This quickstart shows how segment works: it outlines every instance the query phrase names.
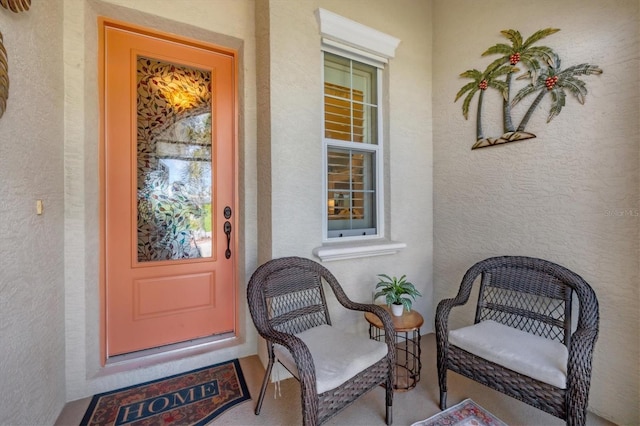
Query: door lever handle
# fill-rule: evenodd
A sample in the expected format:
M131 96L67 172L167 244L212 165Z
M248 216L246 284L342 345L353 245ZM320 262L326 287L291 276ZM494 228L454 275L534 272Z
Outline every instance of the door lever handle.
M226 206L223 211L224 217L227 221L225 221L223 229L227 239L227 248L225 252L225 258L228 259L231 257L230 242L230 236L232 229L231 223L228 221L231 217L232 213L232 210L230 206Z
M227 248L225 252L225 258L228 259L231 257L230 242L230 236L232 228L231 224L229 221L225 221L224 226L224 231L226 235L227 241Z

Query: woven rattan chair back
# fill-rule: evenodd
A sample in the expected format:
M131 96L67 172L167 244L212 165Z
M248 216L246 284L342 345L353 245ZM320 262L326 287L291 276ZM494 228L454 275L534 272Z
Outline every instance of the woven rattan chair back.
M486 259L475 264L465 273L456 297L440 301L437 307L435 322L436 330L438 377L440 389L440 405L442 409L446 408L447 385L447 370L451 370L565 420L568 425L585 425L592 367L593 351L599 328L599 308L595 293L586 281L570 270L547 260L518 256L503 256ZM568 359L566 367L566 388L560 388L534 379L503 367L457 347L449 343L449 314L454 307L461 306L468 302L472 288L479 281L480 285L474 323L490 320L539 336L564 343L568 350ZM578 315L576 325L572 324L572 306L573 298L577 299Z
M486 320L492 320L529 333L564 343L568 347L570 343L571 329L571 305L573 290L572 286L558 277L553 269L545 268L546 264L524 260L519 263L496 265L488 263L481 273L481 281L475 319L475 323Z
M263 298L266 305L268 321L275 330L291 334L296 334L317 326L331 323L320 276L316 273L300 266L292 266L287 268L275 270L264 279L262 288Z

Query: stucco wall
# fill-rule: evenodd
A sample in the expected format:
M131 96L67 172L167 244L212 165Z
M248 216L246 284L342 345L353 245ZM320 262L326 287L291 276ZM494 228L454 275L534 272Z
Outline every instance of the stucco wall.
M256 349L256 334L246 310L245 294L246 272L255 269L257 262L255 237L257 225L256 219L255 124L255 67L254 8L253 1L220 0L215 2L204 0L190 0L187 4L170 0L147 0L132 2L128 0L96 1L70 0L64 2L65 95L65 203L66 343L67 347L66 366L67 400L73 400L96 393L255 353ZM99 231L99 133L97 66L98 54L97 19L98 15L181 35L239 50L239 207L239 246L243 248L238 254L239 339L237 345L187 356L176 356L169 361L154 364L153 359L126 367L109 365L106 369L101 367L100 350Z
M256 353L257 339L242 297L240 325L244 341L237 346L128 372L104 372L99 357L98 229L99 219L98 177L97 14L240 49L240 229L239 295L259 259L288 255L312 256L311 250L321 244L321 107L322 103L320 41L314 12L319 6L402 39L384 75L389 83L386 162L385 166L387 237L408 244L398 255L326 263L354 300L370 300L376 273L406 274L425 295L414 305L425 317L424 333L432 328L435 302L454 294L464 271L476 261L495 254L524 254L552 259L580 273L596 289L601 305L601 333L596 348L590 410L621 424L638 424L638 263L638 201L639 77L638 2L633 0L600 1L448 0L423 1L401 0L260 0L256 9L269 15L255 16L253 0L190 0L188 8L173 0L69 0L34 4L29 12L19 15L0 9L0 22L10 60L11 90L8 110L0 121L0 180L4 185L0 222L3 238L0 247L0 362L3 382L13 390L0 400L0 424L51 424L66 401L234 357ZM474 120L464 121L454 95L466 81L457 77L463 70L487 66L480 53L490 45L503 41L498 31L513 27L526 35L549 25L563 29L547 41L559 52L566 66L588 61L604 68L603 76L584 77L590 91L585 106L570 98L560 116L546 125L543 104L529 126L538 136L535 140L470 152L475 136ZM485 123L488 135L501 132L495 108L487 107ZM366 330L362 316L337 313L334 321L346 320L354 331ZM257 137L257 105L261 111L267 136ZM44 199L45 214L35 216L35 199ZM264 224L259 206L269 210ZM256 44L269 53L256 52ZM260 31L256 42L256 17Z
M400 39L400 44L385 71L388 88L386 103L388 120L384 123L386 139L385 189L387 238L406 243L408 247L399 254L324 263L338 278L350 298L359 301L370 301L379 272L394 275L406 274L423 294L413 306L427 318L431 317L432 191L431 103L431 81L430 77L431 55L430 6L429 2L366 0L339 1L323 0L298 2L274 1L269 2L270 32L271 196L272 239L269 247L273 257L295 255L314 258L311 250L322 245L322 209L324 205L322 191L322 61L319 28L315 12L320 7ZM355 332L364 332L367 326L361 314L333 308L333 321ZM424 330L432 330L432 322L426 320Z
M596 291L600 304L600 336L596 345L589 410L620 424L638 424L639 349L638 268L639 125L640 101L638 19L638 1L506 1L436 0L433 7L434 39L434 229L434 302L454 295L466 269L478 260L495 255L514 254L546 258L570 268L585 278ZM514 28L528 38L535 30L553 26L562 30L539 43L555 48L562 59L563 68L585 62L598 65L605 71L601 76L584 76L589 93L583 106L570 96L560 115L547 125L546 120L550 105L548 96L538 108L527 129L538 135L536 139L473 151L476 103L472 103L469 122L462 117L462 100L454 103L455 94L469 80L458 77L461 72L473 68L483 71L492 59L479 56L489 46L508 41L499 34L500 30ZM483 121L487 135L499 136L502 132L499 98L489 98L484 105Z
M60 2L45 5L35 1L30 10L17 14L0 7L0 27L8 57L10 88L7 109L0 121L0 248L0 382L5 392L0 401L0 424L7 425L53 424L65 401L64 352L64 290L62 250L63 244L63 135L62 6ZM44 211L41 216L36 215L36 199L43 199Z

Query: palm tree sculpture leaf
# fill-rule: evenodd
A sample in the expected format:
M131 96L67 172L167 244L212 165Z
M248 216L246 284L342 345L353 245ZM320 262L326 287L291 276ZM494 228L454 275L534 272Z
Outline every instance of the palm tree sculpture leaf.
M463 115L468 119L469 106L475 94L479 91L477 114L477 140L484 139L481 120L482 110L482 106L484 91L490 87L499 90L504 98L508 101L508 88L505 82L497 79L499 77L513 72L514 67L510 66L500 66L492 63L483 73L475 69L465 71L459 75L462 77L470 78L474 80L463 87L456 96L456 102L464 93L468 92L463 102Z
M547 92L551 93L551 107L547 123L559 114L565 105L567 92L575 96L582 105L587 93L586 84L575 76L582 75L601 74L602 70L595 65L583 64L560 70L560 57L548 46L533 46L536 42L559 31L555 28L546 28L536 32L526 39L517 31L512 29L500 31L502 35L509 40L511 44L499 43L487 49L481 56L499 54L499 58L494 60L483 73L475 69L463 72L460 76L474 80L462 87L457 94L454 102L466 93L462 108L463 115L467 120L471 101L478 91L478 101L476 134L477 140L472 149L490 146L528 139L535 138L535 134L524 131L533 112ZM482 128L482 104L485 92L488 88L496 89L501 93L503 100L503 135L497 138L485 138ZM516 129L513 124L512 108L529 95L539 92ZM520 72L517 64L523 64L527 71L516 80L529 79L530 83L518 91L511 100L513 74Z

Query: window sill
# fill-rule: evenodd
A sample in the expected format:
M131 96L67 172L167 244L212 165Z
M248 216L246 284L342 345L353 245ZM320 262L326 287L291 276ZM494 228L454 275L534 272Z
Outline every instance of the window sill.
M313 254L324 262L376 256L395 254L407 247L405 243L386 240L376 240L374 241L343 243L339 243L321 246L314 249Z

